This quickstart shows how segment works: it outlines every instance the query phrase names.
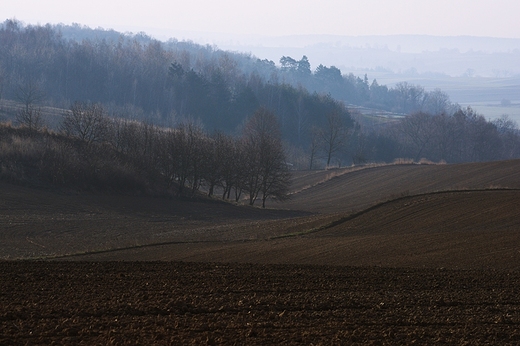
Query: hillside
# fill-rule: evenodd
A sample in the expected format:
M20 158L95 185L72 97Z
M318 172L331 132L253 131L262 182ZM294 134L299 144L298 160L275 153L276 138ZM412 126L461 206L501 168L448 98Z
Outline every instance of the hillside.
M518 105L518 84L514 78L492 81L469 78L459 92L480 95L471 99L465 98L465 107L451 101L443 86L454 88L452 82L441 79L430 81L428 86L422 86L421 74L412 79L395 75L389 86L365 71L358 75L314 60L315 69L305 54L293 57L282 55L273 60L242 53L173 40L161 42L142 34L126 34L77 26L25 25L15 20L8 20L0 24L0 121L32 127L30 119L37 118L37 128L63 129L61 122L76 102L97 104L111 118L128 119L170 128L192 121L202 125L208 133L236 134L244 123L260 108L265 108L276 115L287 150L291 152L288 162L298 169L370 162L392 162L398 158L426 159L432 161L453 163L512 159L520 157L520 134L512 112ZM329 121L334 113L342 122L332 127L342 131L341 149L329 156L324 133L330 130ZM487 104L486 113L475 112L470 106L476 99ZM397 117L403 121L379 121L381 117ZM484 101L483 95L495 95L493 101ZM503 104L502 110L487 106ZM314 148L314 156L310 151L311 143ZM500 118L507 113L511 118ZM432 137L423 144L423 139Z
M351 171L337 171L333 179L326 170L296 174L292 200L267 210L237 206L217 201L167 200L160 198L90 194L66 194L18 187L0 183L3 198L0 209L2 234L0 253L2 258L64 258L87 260L165 260L346 265L375 265L409 267L484 268L519 269L520 255L516 246L519 242L518 223L520 209L516 202L520 196L520 160L454 165L401 165L374 167Z
M294 193L291 200L283 204L283 208L304 210L323 213L340 212L349 212L353 210L359 210L370 206L377 202L381 202L400 196L447 190L482 189L501 187L506 188L520 188L520 160L511 160L482 163L471 163L452 165L389 165L377 167L355 168L349 168L327 171L309 171L296 175L293 184Z
M305 234L305 231L313 230L317 223L301 224L297 227L288 227L284 222L279 225L280 231L302 231L302 235L257 241L187 243L170 244L76 257L83 260L118 260L128 258L139 260L174 260L212 262L236 262L274 264L306 264L397 267L424 267L470 269L520 269L518 222L520 215L520 208L512 207L520 197L520 191L483 191L476 192L424 195L420 197L408 197L371 210L358 217L342 222L336 226ZM338 214L335 218L321 218L321 226L327 226L342 219Z
M34 258L138 246L147 244L213 241L230 241L254 236L256 226L260 221L264 227L272 220L297 217L309 214L303 212L262 210L257 208L237 207L229 203L202 199L172 199L157 197L60 192L22 187L0 182L0 230L0 259Z

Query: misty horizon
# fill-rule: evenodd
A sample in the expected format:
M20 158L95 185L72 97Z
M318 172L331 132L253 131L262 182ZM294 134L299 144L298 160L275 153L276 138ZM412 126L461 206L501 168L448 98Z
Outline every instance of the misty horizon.
M450 37L423 35L379 35L357 36L325 35L260 36L239 34L232 36L215 35L203 37L160 36L146 31L135 33L128 31L121 33L128 35L143 35L166 42L173 40L212 46L218 49L243 54L250 54L258 59L272 61L275 65L280 66L280 57L288 56L298 60L306 55L313 71L319 65L334 66L340 69L343 75L351 74L362 77L366 75L370 81L376 80L381 84L391 87L402 81L423 86L428 91L440 89L447 93L453 101L462 105L471 105L491 119L506 114L520 122L520 78L520 39L512 39L481 37ZM64 36L68 37L66 28L90 28L86 25L76 23L71 26L58 25L65 30ZM99 28L91 30L119 33L113 29ZM510 105L505 109L494 109L504 103ZM493 106L492 114L484 107ZM252 36L252 41L242 41Z
M453 101L466 106L471 105L491 119L507 114L520 123L520 109L514 105L520 104L520 57L520 39L458 36L400 35L345 36L335 35L310 35L268 36L237 34L232 36L214 33L187 33L176 36L168 35L169 31L165 31L160 34L145 32L140 33L165 42L171 40L184 41L213 46L217 49L251 55L262 60L270 60L280 67L280 58L285 55L297 59L307 55L312 71L319 65L338 67L346 76L351 73L358 76L367 75L370 81L375 79L381 84L393 86L402 81L421 85L427 90L441 89L448 94ZM504 100L510 101L513 107L496 109ZM126 34L140 34L126 31Z

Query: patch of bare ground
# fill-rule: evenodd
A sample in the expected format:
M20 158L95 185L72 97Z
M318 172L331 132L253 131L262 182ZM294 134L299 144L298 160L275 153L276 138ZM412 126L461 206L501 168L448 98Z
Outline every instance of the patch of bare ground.
M268 344L299 345L319 345L342 344L356 345L419 344L423 345L452 344L476 344L513 345L520 343L520 299L518 293L520 272L446 270L363 267L305 266L164 262L0 262L0 344L7 345L29 344L34 345L66 344L103 345L115 344L196 345L264 345Z
M519 265L518 232L519 207L517 201L520 182L520 160L457 165L394 165L344 172L324 180L325 173L303 172L294 178L311 186L294 195L293 200L277 206L307 211L297 211L240 207L214 200L181 200L136 196L61 193L31 189L4 184L0 185L3 192L0 204L0 256L5 259L28 258L67 258L83 260L166 260L344 265L376 265L413 267L490 268L516 269ZM461 191L449 193L434 192L465 186Z

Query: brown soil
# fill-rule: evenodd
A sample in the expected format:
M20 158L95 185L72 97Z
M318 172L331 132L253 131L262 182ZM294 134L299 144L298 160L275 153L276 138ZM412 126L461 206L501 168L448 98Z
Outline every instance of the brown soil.
M1 198L0 205L0 259L42 258L62 255L140 246L150 244L214 241L228 241L240 239L251 239L272 234L265 228L274 220L287 219L309 215L308 212L268 210L246 207L237 207L231 204L218 201L196 200L182 200L148 197L102 195L96 194L59 193L50 191L37 190L0 183Z
M342 267L162 262L0 262L0 345L100 344L259 345L275 344L292 345L371 344L375 345L396 344L477 344L514 345L520 343L520 299L518 293L520 272L399 269L368 267Z
M294 179L292 200L283 204L270 204L266 210L207 200L178 200L138 196L121 196L37 190L0 183L0 259L52 259L60 261L0 261L0 344L188 344L411 344L518 344L519 339L520 221L520 160L498 162L456 165L403 165L322 171L297 172ZM110 261L171 261L175 262L103 262Z
M505 257L500 248L488 250L495 253L500 268L510 269L511 261L518 253L510 244L517 244L516 219L520 208L515 195L520 187L520 160L456 165L398 165L359 169L299 172L295 175L292 201L269 206L285 210L240 207L217 201L170 200L162 198L63 193L30 189L1 183L0 216L0 259L43 258L88 254L84 259L115 259L238 261L269 263L306 263L360 265L454 266L474 258L480 258L478 244L507 244ZM310 240L306 238L278 239L285 234L304 234L364 210L368 214L359 220L381 220L379 225L371 226L364 221L356 223L357 233ZM452 189L468 190L467 194L457 193L436 196L438 203L420 195ZM454 254L469 252L456 260L434 245L437 240L444 241ZM408 194L418 209L401 208L399 199ZM491 213L480 232L469 233L472 227L481 225L484 213ZM387 244L389 255L403 257L398 260L383 257L381 244ZM391 201L384 209L367 209L386 201ZM399 224L387 223L397 215L403 221ZM419 251L413 248L415 243L425 245ZM490 193L472 190L492 188ZM491 259L482 258L481 268ZM408 250L401 248L406 243L410 244ZM430 253L432 258L424 258L424 253ZM294 250L285 252L286 245ZM446 214L446 210L453 211L453 215ZM348 222L343 227L352 227ZM408 264L402 258L409 258Z
M401 198L358 213L325 215L280 221L268 224L274 230L269 233L291 234L297 232L295 236L255 240L185 242L120 250L77 256L71 259L92 260L158 260L209 261L281 264L310 264L333 265L448 268L459 269L481 269L485 268L515 270L520 269L520 205L520 191L502 190L440 193ZM270 228L265 223L266 233Z
M355 168L349 168L327 171L301 172L295 178L293 189L300 192L294 194L292 199L280 206L287 209L307 210L320 213L345 212L367 208L377 203L405 195L412 195L431 192L453 190L483 189L500 187L520 189L520 160L493 162L450 165L392 165L377 167Z

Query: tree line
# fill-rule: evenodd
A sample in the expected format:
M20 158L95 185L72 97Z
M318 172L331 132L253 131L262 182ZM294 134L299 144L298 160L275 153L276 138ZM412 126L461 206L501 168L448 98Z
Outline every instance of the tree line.
M406 82L397 83L395 87L389 87L380 84L374 79L371 83L366 73L362 78L351 73L343 74L340 69L334 66L329 67L319 64L316 69L312 72L308 58L304 55L300 60L296 60L289 56L280 57L280 76L291 85L302 85L308 90L330 95L337 100L341 100L349 104L383 110L400 114L408 114L419 111L431 113L450 112L456 107L451 101L447 94L438 89L427 91L421 86Z
M471 107L457 109L453 114L441 113L434 114L425 112L415 112L399 119L391 120L384 124L379 124L355 117L359 122L350 139L348 152L354 163L381 162L391 162L398 158L405 158L411 161L418 162L424 159L435 162L459 163L466 162L477 162L512 159L520 158L520 132L517 124L506 116L490 121L486 120L483 116L474 111Z
M308 139L308 127L324 122L324 115L332 109L345 113L342 104L329 96L311 92L280 81L278 70L273 63L243 54L225 52L213 47L175 41L161 42L141 34L116 36L113 31L101 32L83 28L76 28L72 35L65 26L27 26L12 20L7 20L0 27L0 98L16 100L24 104L45 105L66 109L75 101L87 101L103 104L106 109L119 116L137 120L144 120L162 126L171 126L188 118L199 119L207 129L233 133L258 107L263 106L277 115L285 139L299 145ZM93 36L86 35L78 41L79 33L93 31ZM69 33L67 39L62 32Z
M78 26L26 26L9 19L0 26L0 98L17 100L22 106L16 115L17 123L30 128L40 128L47 124L40 107L49 106L66 109L77 100L98 104L112 117L172 129L193 121L205 133L219 132L227 136L237 137L249 117L262 107L276 116L288 162L295 168L303 169L371 162L391 162L397 158L426 159L436 161L461 162L519 157L517 125L507 119L488 121L481 115L452 103L442 90L426 91L420 86L402 82L391 88L350 74L345 75L336 67L319 65L313 72L305 55L299 60L286 56L280 58L280 65L245 54L225 52L214 47L173 40L160 42L143 34L123 35L113 31L95 30ZM345 104L366 106L402 114L399 118L386 119L361 116Z
M100 104L75 102L64 116L58 132L23 125L17 128L4 124L0 129L0 178L20 183L125 192L157 193L181 196L193 196L203 192L212 197L218 192L223 199L231 199L237 202L246 197L251 206L260 199L263 208L268 199L283 200L287 198L290 181L290 174L283 148L279 124L274 114L264 108L259 108L244 124L240 136L235 137L217 131L208 135L197 122L185 122L174 128L166 128L133 120L110 118Z
M366 75L362 79L351 74L345 75L336 67L319 65L313 72L305 55L299 61L287 56L280 58L280 68L272 61L264 60L245 54L225 52L214 47L176 41L160 42L143 34L125 35L112 31L95 30L78 26L25 26L19 22L7 19L0 27L0 98L16 99L25 104L44 104L66 109L75 100L101 103L109 110L123 116L169 127L187 117L198 119L208 128L231 133L260 106L266 107L278 116L284 139L301 148L306 147L312 137L312 127L326 124L326 115L332 112L343 112L342 102L405 114L417 111L436 113L452 106L448 96L440 90L426 92L423 87L401 82L393 88L378 84L375 80L370 84Z

